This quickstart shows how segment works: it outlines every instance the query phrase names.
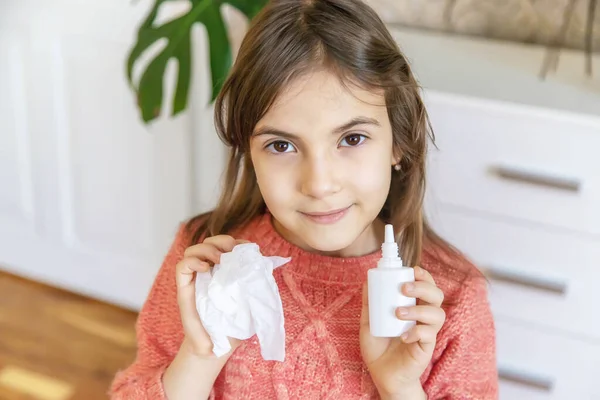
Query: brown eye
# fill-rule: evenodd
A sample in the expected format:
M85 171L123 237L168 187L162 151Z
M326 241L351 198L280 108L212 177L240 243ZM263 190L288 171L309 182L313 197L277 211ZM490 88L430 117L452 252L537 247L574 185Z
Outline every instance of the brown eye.
M284 152L288 149L289 145L288 143L284 142L277 142L275 143L274 144L274 149L279 152Z
M267 149L270 149L271 152L276 153L284 153L288 152L293 151L293 147L290 142L282 141L275 141L267 146Z
M346 147L353 147L361 144L366 138L364 135L358 134L353 134L346 136L342 141L342 143L346 142Z

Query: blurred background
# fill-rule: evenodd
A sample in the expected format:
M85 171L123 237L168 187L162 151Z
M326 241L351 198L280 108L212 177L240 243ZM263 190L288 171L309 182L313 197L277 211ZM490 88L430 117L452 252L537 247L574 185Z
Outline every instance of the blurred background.
M104 399L115 372L131 363L135 355L134 321L180 221L211 208L215 203L226 152L214 131L211 102L245 32L248 20L265 1L183 1L0 0L0 399ZM600 16L595 0L368 0L386 22L420 80L438 144L430 150L426 210L432 225L463 251L490 277L490 299L496 321L501 399L600 399L600 387L595 380L600 373L600 294L596 282L600 276ZM194 2L222 13L200 13L199 23L187 26L180 18L191 10ZM176 77L183 70L180 80L190 79L189 91L176 90ZM142 25L151 10L156 10L156 18ZM173 41L176 32L185 33L183 42ZM159 28L169 23L173 31Z

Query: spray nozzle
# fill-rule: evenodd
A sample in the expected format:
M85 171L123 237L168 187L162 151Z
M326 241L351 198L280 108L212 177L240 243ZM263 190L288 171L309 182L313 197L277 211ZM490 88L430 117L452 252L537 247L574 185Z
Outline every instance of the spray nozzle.
M389 224L388 223L385 227L385 243L395 243L393 225Z
M385 233L384 242L382 245L382 257L388 259L392 259L401 260L399 256L399 251L398 246L395 240L393 225L389 224L386 224L385 229Z

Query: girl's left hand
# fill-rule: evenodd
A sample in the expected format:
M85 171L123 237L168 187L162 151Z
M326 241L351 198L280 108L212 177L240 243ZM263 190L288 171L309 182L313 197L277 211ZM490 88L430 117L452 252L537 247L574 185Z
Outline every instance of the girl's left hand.
M420 377L430 363L436 343L437 334L445 322L445 312L441 307L444 297L442 290L438 288L429 272L420 267L414 267L415 283L405 284L401 289L404 295L417 298L417 306L396 309L396 316L403 320L415 320L417 324L400 337L392 338L373 337L370 332L367 284L363 286L363 302L360 326L360 342L362 357L382 398L409 398L414 392L424 396L420 381Z

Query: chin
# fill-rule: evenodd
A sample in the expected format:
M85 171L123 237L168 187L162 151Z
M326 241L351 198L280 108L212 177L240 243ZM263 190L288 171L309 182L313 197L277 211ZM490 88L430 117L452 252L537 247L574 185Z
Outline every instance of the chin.
M340 238L339 236L336 238L332 238L331 236L323 235L324 236L319 235L315 236L312 234L310 238L305 238L304 242L309 246L316 251L329 254L335 254L340 253L349 248L356 239L355 237L349 238Z
M363 226L368 226L369 223L363 220L364 218L356 215L356 210L352 210L348 215L333 223L317 223L298 215L283 214L279 221L286 221L279 224L284 237L302 247L309 250L334 256L346 253L350 250L362 234L364 230ZM276 222L278 217L274 214Z
M351 248L360 236L363 230L356 228L361 225L356 221L348 221L339 221L333 224L313 224L305 225L300 231L299 239L315 251L334 254L344 252Z

